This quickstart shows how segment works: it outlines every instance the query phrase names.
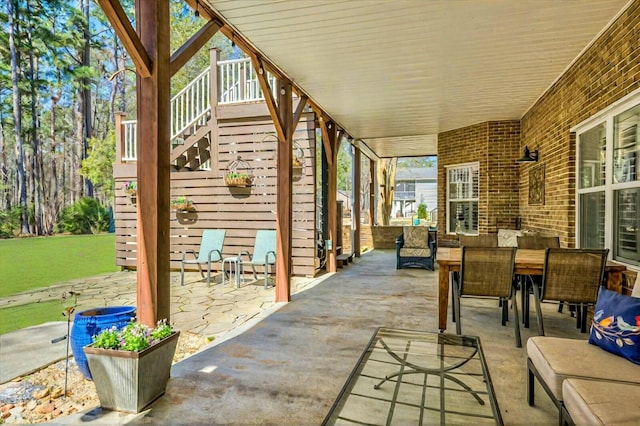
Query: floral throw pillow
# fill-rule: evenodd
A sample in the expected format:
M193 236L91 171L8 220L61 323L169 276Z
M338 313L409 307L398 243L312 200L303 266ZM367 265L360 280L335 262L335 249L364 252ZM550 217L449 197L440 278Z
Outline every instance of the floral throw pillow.
M626 358L635 363L640 365L640 299L634 297L622 295L601 287L597 301L589 339L589 343L596 345L609 352Z
M414 227L410 226L406 226L403 228L404 238L404 246L410 248L428 248L428 228L420 226Z

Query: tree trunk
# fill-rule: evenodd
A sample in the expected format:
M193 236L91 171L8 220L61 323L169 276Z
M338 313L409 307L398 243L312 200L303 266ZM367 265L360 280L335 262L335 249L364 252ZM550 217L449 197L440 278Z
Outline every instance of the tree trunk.
M43 227L43 188L42 175L43 167L42 152L39 140L39 132L40 126L38 118L38 103L37 74L32 37L32 27L30 23L27 27L27 41L29 64L28 73L31 116L31 142L33 154L32 161L33 196L34 206L34 233L41 236L45 233ZM26 1L26 10L28 15L31 15L30 1Z
M47 217L47 221L50 222L52 230L57 218L60 207L59 192L58 172L57 135L57 117L58 101L60 98L60 93L51 96L52 103L51 112L51 135L50 158L50 181L49 190L47 193L48 202L47 203L48 208Z
M90 83L89 79L83 78L81 84L82 97L83 123L82 146L80 162L87 157L88 148L88 139L92 137L92 121L91 96ZM82 0L82 8L85 21L83 30L84 48L82 55L82 65L88 68L91 66L90 55L90 43L91 37L89 25L90 13L90 0ZM94 188L92 183L89 179L83 178L84 187L83 190L84 196L93 197Z
M16 47L14 34L15 30L14 21L14 0L7 0L8 29L12 82L14 123L16 158L19 200L19 204L21 209L21 234L26 235L30 234L28 219L26 178L24 164L24 150L22 140L21 108L20 91L18 84L19 79L18 72L18 55Z
M0 111L0 162L1 160L0 171L2 186L2 196L0 200L0 209L9 210L11 209L12 203L11 194L9 190L10 186L9 179L9 171L7 165L8 158L5 143L3 119L2 113Z
M378 165L378 183L380 186L380 206L379 211L380 217L379 219L381 224L386 226L390 224L394 193L396 170L397 162L397 158L388 158L379 160Z

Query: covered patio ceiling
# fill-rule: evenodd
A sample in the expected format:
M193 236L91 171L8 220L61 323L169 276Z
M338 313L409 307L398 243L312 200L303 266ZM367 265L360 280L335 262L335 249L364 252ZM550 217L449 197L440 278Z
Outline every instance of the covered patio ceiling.
M353 138L379 157L435 155L437 151L437 134L446 131L489 120L520 119L539 97L628 4L628 0L361 0L199 0L200 4L207 3L222 19L300 88Z

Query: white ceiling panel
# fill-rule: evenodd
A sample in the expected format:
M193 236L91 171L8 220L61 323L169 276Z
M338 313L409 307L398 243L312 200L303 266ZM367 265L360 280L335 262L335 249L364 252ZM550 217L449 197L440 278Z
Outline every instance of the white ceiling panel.
M627 0L251 0L207 0L212 8L303 90L355 139L360 139L380 157L436 154L438 133L489 120L519 119L536 100L627 4Z

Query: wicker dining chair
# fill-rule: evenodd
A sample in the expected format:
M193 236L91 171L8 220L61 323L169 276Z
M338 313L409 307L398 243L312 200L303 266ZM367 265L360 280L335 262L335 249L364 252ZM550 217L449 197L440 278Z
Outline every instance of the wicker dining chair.
M459 235L459 245L462 247L498 247L498 239L497 234L489 234L485 235Z
M516 346L522 347L520 332L517 302L516 296L512 286L516 251L516 247L470 247L462 246L462 261L459 285L454 285L454 297L453 302L455 307L456 325L456 334L461 334L461 319L460 299L464 296L497 298L502 301L502 326L506 325L508 310L508 299L511 299L513 305Z
M541 288L534 280L534 293L539 334L545 335L540 305L541 301L563 301L576 305L581 331L586 333L586 320L587 306L596 302L599 286L603 283L604 273L609 249L580 249L558 248L546 248L544 266Z
M459 235L458 239L460 247L498 247L498 241L497 234L488 234L486 235ZM453 280L458 286L460 280L458 272L453 272ZM456 319L455 310L455 306L452 305L452 319L455 323ZM452 299L454 295L452 286ZM506 318L503 320L506 321Z
M542 280L542 276L538 275L517 275L516 279L519 285L521 292L521 301L523 322L524 328L529 328L530 295L533 290L533 282L537 281L538 285L541 286ZM520 249L526 249L543 250L547 248L560 248L560 241L558 236L549 236L526 235L517 237L517 247ZM562 302L560 303L558 308L561 313Z

